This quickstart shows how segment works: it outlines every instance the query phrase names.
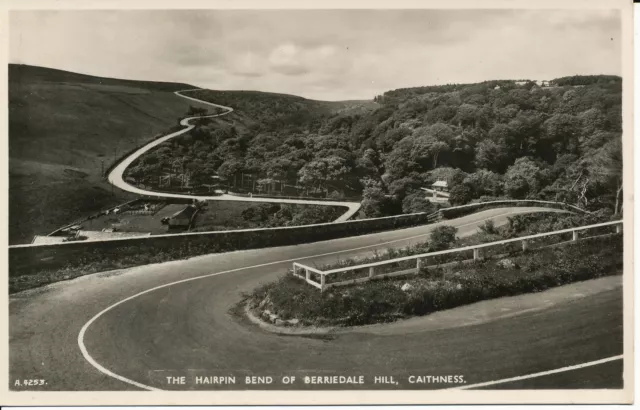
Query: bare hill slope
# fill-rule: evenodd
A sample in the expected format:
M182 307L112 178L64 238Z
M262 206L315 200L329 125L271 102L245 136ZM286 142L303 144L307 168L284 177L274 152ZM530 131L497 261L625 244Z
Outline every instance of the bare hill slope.
M105 170L117 157L177 124L180 117L184 117L190 105L198 105L174 95L173 91L195 87L185 84L124 80L96 77L41 67L22 65L9 65L10 234L10 243L28 243L34 234L46 233L69 221L126 199L128 194L117 192L112 195L111 188L101 177L103 162Z

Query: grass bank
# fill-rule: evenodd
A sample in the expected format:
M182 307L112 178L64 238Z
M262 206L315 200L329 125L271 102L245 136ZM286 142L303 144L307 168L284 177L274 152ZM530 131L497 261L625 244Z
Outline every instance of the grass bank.
M622 269L623 257L622 234L600 238L592 238L561 246L541 249L524 253L504 259L488 260L471 263L456 263L443 267L424 269L418 274L410 277L382 279L361 284L329 289L323 293L288 274L275 282L262 286L246 297L245 301L253 311L265 319L278 324L294 324L308 326L352 326L394 321L400 319L427 314L489 299L535 292L575 282L616 274Z
M151 140L172 126L193 106L205 109L209 107L174 95L173 91L193 87L186 84L161 83L100 78L46 68L11 64L9 68L9 171L10 175L9 194L9 240L10 244L29 243L35 234L45 234L68 222L135 198L132 194L110 187L101 174L125 153Z

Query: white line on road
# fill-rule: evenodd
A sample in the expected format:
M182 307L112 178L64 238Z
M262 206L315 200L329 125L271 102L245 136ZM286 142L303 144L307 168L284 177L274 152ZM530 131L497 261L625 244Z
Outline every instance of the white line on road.
M571 371L602 364L618 360L622 360L624 356L623 355L619 355L598 360L551 370L527 375L492 381L450 388L446 390L464 390L469 389L489 386L517 381L530 379L565 372Z
M242 267L220 272L185 279L158 286L152 288L135 294L105 308L89 320L80 330L77 341L83 357L95 368L103 374L145 390L157 391L162 389L155 388L129 379L113 372L100 365L89 353L84 343L84 337L88 328L99 318L106 313L118 306L145 294L164 288L179 284L243 270L302 260L365 249L407 240L429 235L431 232L414 236L365 246L320 254L271 262L255 265ZM518 213L531 212L532 211L511 211L477 221L460 225L462 227L510 214Z

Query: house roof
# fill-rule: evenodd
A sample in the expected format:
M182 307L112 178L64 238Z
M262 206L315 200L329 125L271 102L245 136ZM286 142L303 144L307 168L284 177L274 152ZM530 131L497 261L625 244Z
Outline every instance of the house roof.
M176 218L185 218L190 219L193 214L196 208L190 205L189 205L184 208L179 211L178 211L171 216L171 219Z
M441 181L437 181L431 185L434 187L444 187L444 188L448 187L448 185L446 181L445 181L439 180Z

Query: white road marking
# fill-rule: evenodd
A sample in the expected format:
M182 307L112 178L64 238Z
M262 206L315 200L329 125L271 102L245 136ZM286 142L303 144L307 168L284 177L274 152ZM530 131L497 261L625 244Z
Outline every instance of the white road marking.
M463 390L488 386L535 378L580 369L623 359L624 355L619 355L598 360L551 370L527 375L492 381L463 386L455 387L447 389L445 390Z
M179 284L224 274L231 273L243 270L308 259L369 248L401 241L409 240L428 235L431 232L414 236L360 247L291 259L275 261L256 265L242 267L220 272L185 279L154 287L133 295L111 305L101 311L89 320L81 329L77 339L78 345L85 360L102 373L116 379L145 390L158 391L163 389L155 388L129 379L113 372L100 365L89 353L84 343L84 337L90 325L103 315L119 305L143 295L160 289ZM486 220L510 214L518 213L531 212L532 211L511 211L504 214L500 214L477 221L458 226L462 227L482 222Z

